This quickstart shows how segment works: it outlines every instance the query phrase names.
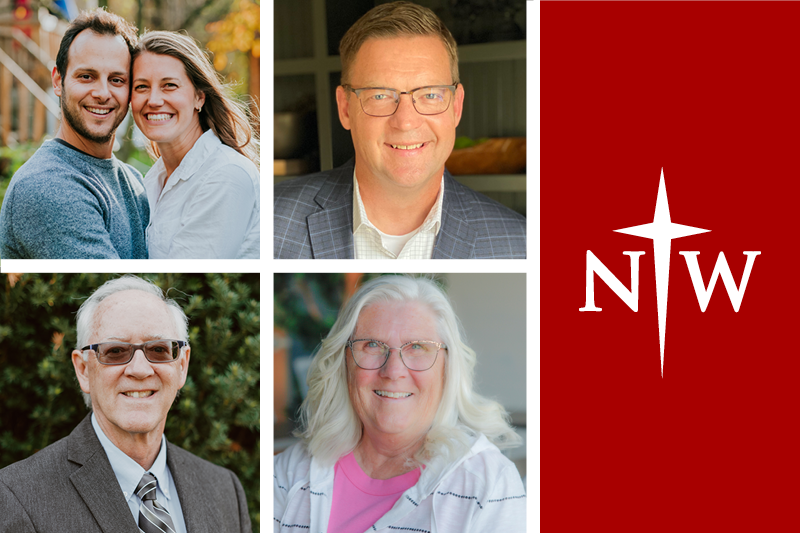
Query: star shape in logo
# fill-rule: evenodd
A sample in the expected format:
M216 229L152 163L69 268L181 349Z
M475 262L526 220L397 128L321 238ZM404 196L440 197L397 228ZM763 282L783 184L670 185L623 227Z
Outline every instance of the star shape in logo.
M712 231L704 229L672 223L670 216L663 170L662 168L653 222L646 224L615 230L617 232L653 240L658 320L662 379L663 374L666 324L670 261L671 241L670 240Z

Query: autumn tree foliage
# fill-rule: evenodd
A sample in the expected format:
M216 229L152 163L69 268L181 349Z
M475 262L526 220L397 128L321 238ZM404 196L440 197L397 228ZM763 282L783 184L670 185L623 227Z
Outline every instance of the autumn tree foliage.
M214 53L214 65L217 70L222 71L228 64L228 53L238 51L256 58L260 58L260 6L249 0L239 0L238 9L231 12L224 19L207 24L206 29L212 36L207 45L209 50Z

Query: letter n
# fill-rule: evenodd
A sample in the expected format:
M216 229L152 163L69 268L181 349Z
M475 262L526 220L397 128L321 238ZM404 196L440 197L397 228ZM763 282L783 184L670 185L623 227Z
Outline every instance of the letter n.
M589 250L587 250L586 267L586 298L585 307L578 309L581 311L602 311L602 309L595 306L594 299L594 274L596 273L617 296L634 312L638 312L639 266L639 256L645 254L645 252L634 252L626 251L622 254L630 256L631 276L631 289L629 292L624 286L594 254Z
M723 252L720 252L709 282L707 291L704 285L697 258L700 252L694 251L680 251L680 255L684 256L698 301L702 312L705 312L718 277L722 277L723 282L735 312L739 311L740 307L756 256L761 253L758 251L746 251L742 253L748 256L739 289L736 285Z

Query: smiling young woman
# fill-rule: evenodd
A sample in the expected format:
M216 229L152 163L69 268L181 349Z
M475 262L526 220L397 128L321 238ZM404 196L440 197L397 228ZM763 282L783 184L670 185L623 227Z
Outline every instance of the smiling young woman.
M147 229L149 258L260 258L260 217L258 157L258 142L244 107L229 94L207 57L190 37L178 33L155 31L146 33L140 40L133 62L131 108L136 125L150 141L151 154L158 160L144 178L150 207L150 224Z

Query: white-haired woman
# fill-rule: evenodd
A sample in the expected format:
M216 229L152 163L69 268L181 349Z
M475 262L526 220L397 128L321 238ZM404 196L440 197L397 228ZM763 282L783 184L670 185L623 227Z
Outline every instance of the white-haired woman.
M473 392L473 375L477 355L463 341L459 322L446 295L433 281L423 278L383 276L364 284L343 307L335 324L312 361L308 376L309 393L302 407L300 442L275 458L275 531L349 532L384 531L445 532L525 531L525 491L516 467L497 448L519 445L520 439L507 422L503 406Z

